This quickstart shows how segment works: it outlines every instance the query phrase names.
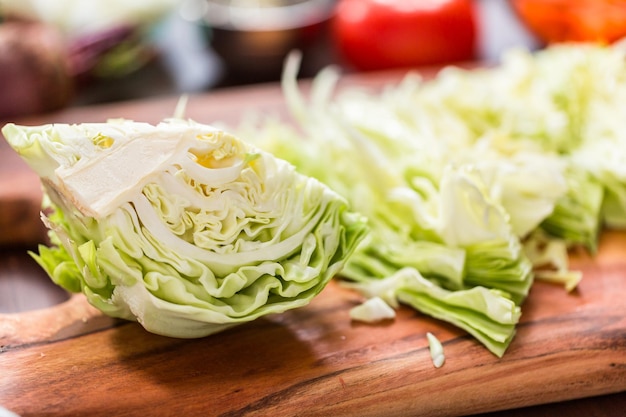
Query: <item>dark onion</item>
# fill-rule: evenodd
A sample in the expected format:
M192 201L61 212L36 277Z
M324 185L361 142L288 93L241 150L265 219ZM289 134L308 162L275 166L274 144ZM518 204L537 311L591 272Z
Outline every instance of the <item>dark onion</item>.
M66 48L64 40L60 33L50 26L37 22L7 21L0 24L0 118L5 119L18 116L43 113L62 108L69 102L73 94L73 81L69 73L66 55Z

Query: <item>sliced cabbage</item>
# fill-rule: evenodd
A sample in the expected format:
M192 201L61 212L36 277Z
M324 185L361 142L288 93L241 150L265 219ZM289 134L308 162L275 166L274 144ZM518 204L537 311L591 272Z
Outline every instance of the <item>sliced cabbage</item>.
M356 87L334 88L341 76L329 67L313 80L308 98L297 87L298 55L290 56L283 75L283 90L297 127L291 127L274 119L242 122L238 130L254 137L255 144L296 165L298 170L321 180L349 200L353 208L368 218L371 231L348 261L341 274L353 288L368 297L378 296L391 306L407 304L420 311L464 328L497 355L503 354L514 335L520 307L536 277L574 288L582 276L561 261L569 246L579 245L595 251L601 226L626 227L626 61L623 49L596 45L567 44L550 47L535 54L512 49L497 67L467 70L451 67L443 69L434 79L426 81L417 74L408 74L403 80L377 91ZM564 252L543 253L534 246L539 231L547 241L541 248L560 247ZM507 306L503 318L486 313L486 307L494 305ZM470 309L449 302L482 299Z
M350 318L353 320L371 323L378 322L383 320L395 318L395 310L386 303L382 298L376 296L367 300L361 304L352 308L350 311Z
M429 345L429 350L434 367L437 368L442 367L445 361L445 357L444 353L443 346L437 337L428 331L426 334Z
M400 303L410 306L423 313L450 323L467 331L499 358L504 354L515 334L515 327L521 316L521 308L504 293L499 290L478 286L462 290L450 291L443 288L431 280L425 278L414 268L408 267L399 270L386 278L360 282L347 282L342 285L357 291L369 298L381 298L388 306L397 307Z
M338 273L367 231L364 217L350 211L346 200L315 179L297 173L292 165L215 128L189 121L169 120L156 126L124 120L102 123L70 125L59 124L30 127L8 124L3 129L4 137L42 179L47 205L43 220L50 230L51 247L41 246L35 258L57 284L73 292L82 291L92 304L110 316L137 321L150 332L182 338L201 337L240 323L305 305Z
M535 278L544 281L563 285L568 292L573 291L578 285L582 279L582 272L569 269L569 257L567 243L565 240L556 238L549 236L541 229L537 229L523 243L525 253L535 268Z

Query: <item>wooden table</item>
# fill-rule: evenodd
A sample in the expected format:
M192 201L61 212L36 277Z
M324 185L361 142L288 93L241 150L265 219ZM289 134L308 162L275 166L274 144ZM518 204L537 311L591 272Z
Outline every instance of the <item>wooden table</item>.
M582 253L572 255L572 266L581 269L585 276L577 292L568 294L560 287L537 282L523 308L523 315L516 338L503 358L496 358L464 332L403 307L395 321L376 325L352 323L347 311L359 302L359 296L332 283L308 306L279 315L273 315L219 334L196 340L180 340L148 334L136 324L106 318L89 306L81 295L70 297L50 282L24 251L45 239L38 220L39 188L37 179L7 146L0 140L0 242L3 246L0 262L0 404L24 416L49 415L238 415L429 416L466 415L490 412L492 416L591 416L623 416L626 404L626 233L604 232L596 258ZM275 84L218 91L191 97L186 115L200 122L236 122L242 113L255 109L285 115L281 92ZM59 113L16 121L27 124L54 122L99 122L109 118L121 117L154 123L172 114L178 97L165 98L69 109ZM443 342L447 360L443 368L435 369L430 361L425 334L429 330ZM343 84L359 83L375 88L398 77L396 73L349 77Z

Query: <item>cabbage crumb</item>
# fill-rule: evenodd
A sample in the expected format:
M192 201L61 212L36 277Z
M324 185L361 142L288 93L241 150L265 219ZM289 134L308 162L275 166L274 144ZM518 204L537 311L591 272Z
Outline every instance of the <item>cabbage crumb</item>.
M435 368L440 368L444 364L445 360L444 352L443 351L443 347L440 341L432 333L428 332L426 334L429 344L430 353L433 364Z
M350 310L350 316L353 320L371 323L378 322L383 320L395 318L395 310L391 307L380 297L377 296L369 299L360 305L355 307Z

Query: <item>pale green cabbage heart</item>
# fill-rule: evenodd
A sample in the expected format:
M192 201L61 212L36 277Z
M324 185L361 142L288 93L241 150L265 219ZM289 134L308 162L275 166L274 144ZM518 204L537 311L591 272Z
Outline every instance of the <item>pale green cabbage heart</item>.
M105 123L70 125L59 124L30 127L8 124L3 129L4 137L42 179L48 207L42 219L49 228L53 247L41 246L36 259L57 284L73 292L82 291L92 304L110 316L137 321L149 331L163 335L188 338L205 336L233 325L305 305L338 273L368 229L363 217L350 211L346 200L315 179L297 173L292 165L215 128L189 121L169 120L156 126L124 120Z

